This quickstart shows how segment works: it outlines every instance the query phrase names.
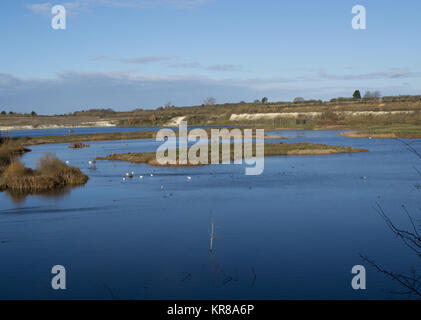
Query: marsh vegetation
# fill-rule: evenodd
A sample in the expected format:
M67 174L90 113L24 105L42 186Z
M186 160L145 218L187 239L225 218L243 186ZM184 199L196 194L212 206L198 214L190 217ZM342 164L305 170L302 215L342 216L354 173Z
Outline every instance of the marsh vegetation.
M68 186L84 185L88 180L88 176L83 173L79 168L68 166L54 155L52 154L47 154L39 159L36 169L26 168L20 160L15 160L8 166L6 168L0 177L0 191L9 190L15 192L30 193L34 193L47 191Z
M46 154L38 160L36 169L26 168L19 159L21 155L31 150L24 148L18 141L2 138L0 146L0 191L9 191L21 193L35 193L53 190L67 186L83 185L88 181L88 177L78 168L69 166L52 154Z
M156 132L154 131L139 131L135 132L122 132L104 133L82 134L56 135L52 136L30 137L24 137L16 139L17 142L27 146L36 145L47 144L70 143L81 143L89 141L121 140L144 139L150 139L155 138Z
M29 152L30 150L22 146L19 142L12 140L8 138L1 138L0 141L0 174L4 171L7 166L10 165L15 158L20 156L24 154L25 152Z
M301 143L264 143L264 156L277 156L300 155L322 155L346 153L352 153L367 152L370 150L364 149L359 149L350 147L338 146L334 146L323 144ZM161 165L157 160L157 156L155 152L144 152L142 153L134 153L112 154L105 157L97 157L98 160L125 161L135 163L144 163L155 166L159 166ZM193 166L197 164L188 163L186 164L179 164L179 158L180 150L176 149L177 164L168 164L165 166ZM232 162L235 159L234 144L230 144L230 158ZM219 151L219 160L222 164L222 144L220 144ZM208 163L211 163L211 148L208 146ZM243 146L242 158L243 160L245 155L244 148L247 144ZM256 156L256 150L252 149L252 156ZM187 154L191 149L192 148L187 148Z
M38 162L36 169L26 168L21 161L15 160L5 169L0 178L0 191L8 190L25 193L33 193L51 190L68 186L76 186L85 184L89 178L79 168L68 166L54 155L52 154L45 154Z
M85 144L81 142L76 142L72 144L68 147L72 149L76 149L87 148L91 146L89 144Z

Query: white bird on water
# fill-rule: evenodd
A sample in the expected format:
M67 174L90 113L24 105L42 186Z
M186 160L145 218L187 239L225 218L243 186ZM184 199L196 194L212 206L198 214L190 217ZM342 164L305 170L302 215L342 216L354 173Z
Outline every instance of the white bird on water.
M187 180L192 180L192 177L191 176L187 176Z
M96 160L91 160L87 163L89 163L88 165L88 169L92 170L96 170Z
M66 165L69 165L70 163L71 162L67 160L66 162L65 160Z
M141 175L138 177L141 179L143 179L143 176Z
M151 172L150 176L153 177L154 176Z
M128 173L129 172L125 173L125 177L129 178L133 178L134 176L134 172Z

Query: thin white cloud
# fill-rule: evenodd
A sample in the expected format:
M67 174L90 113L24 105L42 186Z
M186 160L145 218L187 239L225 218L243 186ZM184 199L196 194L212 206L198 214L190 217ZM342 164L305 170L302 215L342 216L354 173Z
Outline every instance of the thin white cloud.
M184 62L180 63L174 63L170 65L169 66L173 68L188 69L199 69L203 67L200 63L194 62Z
M182 8L191 7L203 4L210 0L122 0L118 1L112 0L84 0L92 5L103 6L123 7L130 8L141 8L152 7L169 6Z
M138 9L156 7L166 7L187 8L197 6L207 2L210 0L122 0L120 1L116 0L75 0L69 1L60 4L64 6L69 13L74 15L83 12L90 12L90 8L97 6L105 7L128 8ZM27 5L26 8L36 14L51 14L51 9L53 5L50 1L43 3L39 3Z
M126 58L122 58L118 59L118 61L135 64L143 64L153 62L158 62L167 61L171 59L171 57L163 56L146 56L144 57Z
M107 59L109 58L106 56L101 55L99 56L93 56L89 57L89 60L94 61L108 60Z
M74 1L69 1L61 3L59 4L62 5L66 10L67 14L74 16L79 14L83 12L89 12L88 3L86 0L76 0ZM47 2L45 3L31 4L26 6L26 8L33 12L34 14L51 15L51 11L52 7L57 4L52 4L51 2Z
M146 64L155 62L159 62L168 61L172 59L172 57L166 56L144 56L128 58L119 58L121 57L115 58L102 55L101 55L99 56L95 56L88 58L92 61L116 61L124 63L137 64Z
M40 4L35 4L27 5L26 7L31 11L36 14L42 14L51 13L52 4L50 3L44 3Z
M114 57L110 57L102 55L98 56L93 56L89 58L92 61L104 61L108 60L111 61L116 61L124 63L137 64L145 64L157 62L167 62L176 58L169 56L144 56L128 58ZM231 72L242 71L242 67L237 65L229 64L217 64L206 66L196 62L183 62L179 63L173 63L166 65L172 68L189 69L197 69L213 71L226 72Z
M185 62L183 63L176 63L169 65L169 66L173 68L188 69L198 69L211 71L226 72L232 72L243 71L243 67L231 64L217 64L206 66L196 62Z
M421 72L406 70L408 69L392 69L388 71L375 72L358 74L344 74L340 75L336 74L329 74L323 69L319 71L317 76L319 79L330 80L366 80L385 79L389 79L412 78L417 78L421 77Z
M241 67L235 65L227 64L216 64L218 65L213 65L209 66L206 68L207 70L216 71L225 71L223 72L232 71L240 71L241 69Z

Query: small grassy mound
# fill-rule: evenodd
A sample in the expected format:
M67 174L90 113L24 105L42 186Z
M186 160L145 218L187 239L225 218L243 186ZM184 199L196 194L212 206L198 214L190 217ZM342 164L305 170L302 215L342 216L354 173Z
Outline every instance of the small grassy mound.
M68 147L70 148L75 149L83 148L87 148L91 146L89 144L85 144L81 142L77 142L72 144Z
M85 184L89 179L79 168L68 166L60 160L55 155L47 154L39 160L36 169L34 170L27 168L18 160L13 161L5 170L0 177L0 190L2 191L7 190L24 193L32 193L43 192L67 186L75 186Z

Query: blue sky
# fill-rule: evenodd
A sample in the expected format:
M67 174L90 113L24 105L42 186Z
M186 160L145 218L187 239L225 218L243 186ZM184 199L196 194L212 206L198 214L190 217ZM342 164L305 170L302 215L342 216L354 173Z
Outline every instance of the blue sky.
M421 18L421 3L413 0L390 1L384 0L304 0L123 0L119 1L103 0L35 0L1 0L0 8L0 110L23 112L35 111L46 114L59 114L89 108L113 108L117 110L130 110L136 108L155 108L170 101L177 106L201 104L206 97L214 96L218 103L256 100L266 96L272 101L291 100L296 97L328 99L339 96L351 96L354 90L380 90L384 95L421 94ZM52 30L51 25L51 6L61 4L67 9L67 30ZM357 30L351 28L352 7L359 3L367 8L367 30Z

